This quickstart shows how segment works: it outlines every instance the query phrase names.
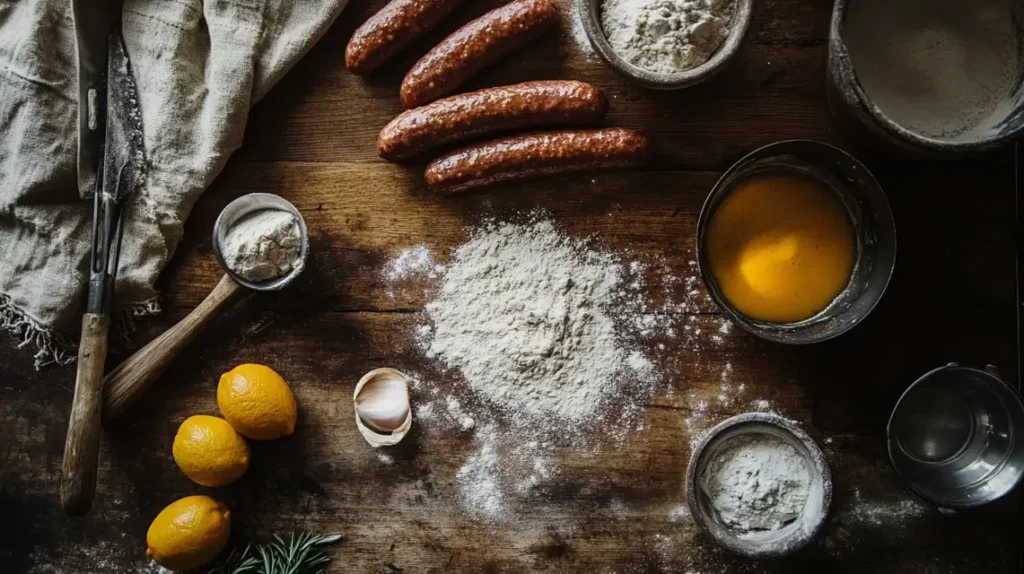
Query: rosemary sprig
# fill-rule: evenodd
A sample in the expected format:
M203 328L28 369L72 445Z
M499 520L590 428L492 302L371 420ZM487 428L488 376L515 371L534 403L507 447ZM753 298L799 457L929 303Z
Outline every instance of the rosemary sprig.
M287 541L276 534L273 540L262 543L250 544L241 550L235 548L221 561L214 566L202 572L202 574L324 574L325 570L321 568L331 560L321 547L325 545L334 543L341 539L341 535L316 535L308 533L297 534L292 534Z

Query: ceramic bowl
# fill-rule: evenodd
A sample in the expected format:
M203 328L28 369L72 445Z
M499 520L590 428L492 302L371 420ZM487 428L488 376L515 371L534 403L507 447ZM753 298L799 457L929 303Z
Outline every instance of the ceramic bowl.
M621 57L613 50L605 35L601 22L601 0L575 0L575 7L578 11L585 31L592 45L605 62L619 73L649 88L661 90L673 90L695 85L710 78L723 68L727 61L736 53L749 26L752 12L753 0L736 0L730 32L723 44L715 54L704 64L682 72L670 74L649 71L632 64Z
M888 201L879 183L860 162L842 150L823 143L805 140L791 140L768 145L752 152L734 164L715 185L704 204L698 221L697 256L701 276L710 296L731 320L758 337L785 344L807 344L820 342L836 337L852 328L870 314L886 290L895 265L896 247L895 225ZM809 319L792 323L770 323L750 318L737 311L723 294L710 270L706 239L710 220L721 203L738 183L758 174L778 172L807 175L819 180L835 191L847 210L854 228L857 245L857 258L847 287L824 309Z
M818 534L824 524L832 498L832 483L831 474L820 448L795 422L772 413L755 412L737 415L715 426L698 444L691 456L686 475L686 500L695 522L719 545L742 556L753 558L775 558L791 554L802 548ZM703 472L719 451L736 437L751 434L769 434L792 446L805 460L811 475L811 487L802 514L799 518L777 530L743 532L734 529L720 520L701 484Z
M851 133L873 148L913 159L939 159L974 155L1010 142L1024 132L1024 43L1020 43L1022 68L1019 73L1014 90L1003 107L1005 116L985 131L972 138L951 140L934 138L908 130L890 119L874 102L862 87L851 59L844 37L847 10L852 0L836 0L831 18L828 63L828 100L834 115ZM1019 37L1024 37L1024 4L1018 3L1014 7L1014 15Z

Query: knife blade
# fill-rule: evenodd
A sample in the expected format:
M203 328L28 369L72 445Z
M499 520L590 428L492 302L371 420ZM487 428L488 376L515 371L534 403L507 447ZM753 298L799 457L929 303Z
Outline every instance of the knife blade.
M122 3L117 1L92 2L84 0L72 0L73 21L75 26L78 67L79 104L78 109L78 158L77 167L79 192L85 198L97 190L97 167L101 161L105 131L106 101L106 82L108 59L108 40L119 19Z

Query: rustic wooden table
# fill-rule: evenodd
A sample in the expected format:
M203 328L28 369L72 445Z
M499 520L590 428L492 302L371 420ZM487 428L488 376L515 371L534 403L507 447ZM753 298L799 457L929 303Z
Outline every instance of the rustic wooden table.
M916 501L890 469L883 440L886 418L899 393L920 374L947 361L995 365L1017 383L1014 299L1013 159L1009 151L962 163L911 164L858 151L887 189L898 226L899 256L893 284L872 317L840 339L805 349L764 343L736 329L719 344L672 346L661 353L667 378L643 413L645 431L631 433L619 447L585 452L555 449L559 471L536 497L520 502L514 514L487 523L465 510L455 473L473 451L473 437L419 424L387 465L359 438L352 420L351 391L360 375L375 366L431 369L411 340L430 287L392 290L380 271L401 249L424 244L442 258L484 213L500 216L540 206L571 235L594 235L608 248L655 260L680 277L691 277L697 215L705 195L723 170L749 150L780 139L813 138L849 147L826 107L824 74L829 6L821 0L760 0L745 46L730 67L712 82L680 92L655 93L619 78L592 53L564 0L562 30L475 80L477 86L545 78L581 78L603 87L612 102L608 122L648 133L658 152L651 170L542 180L461 197L436 197L424 191L419 170L385 163L375 156L375 133L400 110L396 89L403 72L428 41L366 83L343 69L343 50L354 28L384 1L354 0L328 34L251 114L244 146L196 206L172 265L163 275L164 315L144 324L135 344L141 345L195 307L220 278L208 232L219 210L236 196L253 191L275 192L293 201L307 217L313 256L300 284L280 294L249 297L205 332L126 421L104 434L97 504L84 520L65 517L58 506L58 474L74 376L72 368L33 370L30 352L0 344L0 570L17 573L156 572L143 558L145 532L152 517L169 501L202 491L175 468L169 448L179 422L193 413L216 413L214 390L219 374L241 362L267 362L290 380L302 408L294 438L255 446L253 467L237 484L213 492L233 509L235 534L245 537L297 530L342 533L343 541L331 549L335 572L682 572L1019 573L1024 526L1019 495L959 516L946 516ZM716 549L679 510L695 415L705 426L755 405L758 399L801 423L823 443L835 478L835 497L828 525L815 544L791 559L761 564L733 558ZM432 41L498 1L469 2ZM738 395L727 404L717 400L727 364ZM722 321L711 304L699 298L694 323ZM686 297L684 281L669 296Z

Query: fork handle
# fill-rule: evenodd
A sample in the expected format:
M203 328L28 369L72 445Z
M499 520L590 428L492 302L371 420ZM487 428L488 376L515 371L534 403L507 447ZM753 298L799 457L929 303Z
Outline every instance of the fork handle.
M84 515L91 507L95 494L101 419L103 375L108 343L109 319L108 315L88 313L83 316L81 341L79 347L77 373L62 465L60 496L63 509L70 515Z

